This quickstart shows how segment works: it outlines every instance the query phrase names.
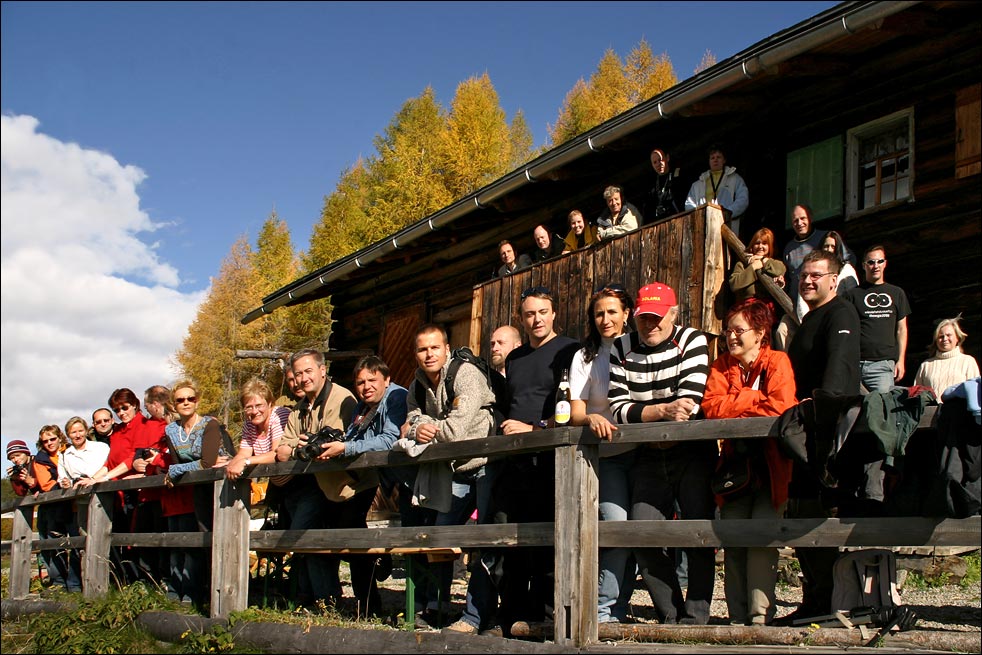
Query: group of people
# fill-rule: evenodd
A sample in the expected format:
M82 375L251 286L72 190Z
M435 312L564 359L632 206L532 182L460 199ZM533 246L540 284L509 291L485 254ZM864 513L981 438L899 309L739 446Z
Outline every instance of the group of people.
M498 242L498 256L502 264L495 273L495 277L504 277L556 256L595 245L637 230L643 222L642 213L636 206L624 200L621 186L609 185L604 189L603 197L606 207L594 222L587 221L580 209L573 209L567 216L569 230L564 238L554 235L543 225L536 226L533 231L534 248L531 255L517 253L513 244L508 239ZM746 183L733 166L727 166L722 145L712 145L708 151L709 167L691 186L683 204L684 210L688 211L708 202L716 203L725 210L728 225L738 235L740 219L749 205L749 195ZM653 220L660 220L678 213L680 209L675 199L674 182L679 175L679 169L671 170L669 153L663 149L655 148L649 157L656 178L644 202L645 214Z
M287 368L291 407L280 406L266 382L251 379L240 389L245 425L237 447L217 419L199 414L200 393L191 381L147 389L143 404L130 389L117 389L92 416L92 428L80 417L42 428L35 457L24 441L12 441L7 451L14 490L21 495L107 480L161 474L173 482L189 471L223 466L228 479L238 479L254 464L349 457L365 452L395 450L415 456L431 443L526 433L555 427L554 402L561 380L570 383L570 424L587 426L601 441L598 475L600 520L702 519L820 517L830 511L814 471L793 461L774 439L619 444L614 437L622 424L781 415L817 393L847 395L889 391L904 377L909 305L902 290L885 282L885 247L873 245L863 255L864 280L851 285L842 279L850 253L838 233L816 234L807 207L798 206L792 215L795 237L778 261L771 232L759 230L748 245L747 261L736 266L729 280L738 302L727 312L716 359L711 361L709 335L679 324L680 302L671 286L652 281L632 296L621 284L602 284L590 297L586 336L582 343L555 332L557 296L541 285L523 290L518 311L522 330L507 324L492 331L488 363L453 349L443 327L425 323L414 334L415 376L406 388L393 381L387 363L373 354L356 361L351 391L330 380L322 351L310 348L292 354ZM378 487L398 492L402 526L439 526L478 523L553 521L554 459L549 452L354 471L329 471L271 479L287 529L363 528ZM682 585L674 548L601 549L597 612L599 622L628 621L629 601L640 576L662 623L708 623L715 573L714 548L684 548L688 580ZM472 634L500 625L506 634L514 620L547 621L553 612L554 554L550 547L488 550L472 555L464 613L446 629ZM149 532L210 530L213 503L205 485L171 485L118 495L113 531ZM756 626L775 622L776 548L725 548L725 594L731 622ZM162 580L173 599L203 603L209 563L201 549L145 549L129 556L117 549L113 559L126 579ZM976 361L960 349L965 336L957 318L939 323L931 356L917 372L916 384L931 388L940 402L950 387L980 376ZM337 604L342 597L338 555L310 554L294 558L291 574L298 584L297 602ZM448 615L453 564L420 561L416 570L417 624L444 625ZM831 562L825 549L799 549L805 590L800 616L827 615L831 609ZM381 610L377 584L392 568L387 556L348 555L358 614L371 615ZM779 280L804 310L786 333L777 326L774 305L757 284L763 274ZM42 506L37 524L42 537L78 534L70 502ZM67 552L45 553L50 576L72 592L80 587L77 557ZM747 467L752 482L739 497L713 493L712 477L735 464ZM711 173L700 186L720 194L728 178ZM618 191L610 196L611 217L624 214ZM861 484L836 491L861 497L870 488ZM666 171L668 155L656 150L651 159ZM879 474L865 463L853 478Z
M117 493L114 500L112 527L113 533L150 533L211 531L214 502L209 485L173 485L187 472L225 466L230 478L241 474L245 464L275 461L272 448L282 435L290 409L274 406L275 397L266 382L252 379L242 387L241 400L246 421L238 449L223 425L214 417L198 413L201 395L193 381L183 380L169 388L158 384L147 389L142 400L128 387L113 390L106 406L93 411L91 428L81 416L70 417L63 428L48 424L41 428L34 456L24 440L14 440L7 445L8 475L16 495L37 494L55 489L88 486L99 482L164 475L165 486ZM195 548L114 547L111 554L113 576L120 585L140 580L164 589L169 599L202 607L208 602L210 559L206 550ZM68 500L38 506L37 528L41 538L55 538L80 534L75 501ZM70 550L46 550L41 553L51 586L73 592L81 590L79 555Z

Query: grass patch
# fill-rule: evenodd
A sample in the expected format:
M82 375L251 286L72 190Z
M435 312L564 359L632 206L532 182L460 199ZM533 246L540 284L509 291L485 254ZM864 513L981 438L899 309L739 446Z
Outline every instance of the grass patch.
M982 580L982 556L979 549L963 557L967 565L966 573L959 583L961 587L966 588L979 585Z

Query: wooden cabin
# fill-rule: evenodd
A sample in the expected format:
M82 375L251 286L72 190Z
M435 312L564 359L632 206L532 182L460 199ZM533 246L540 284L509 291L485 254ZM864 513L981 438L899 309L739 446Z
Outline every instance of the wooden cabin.
M655 176L648 160L652 148L667 150L681 174L675 193L681 205L690 184L708 167L707 146L724 143L728 165L735 166L750 188L750 206L741 221L740 236L746 240L759 226L773 229L780 249L791 237L789 210L800 201L813 207L817 230L838 229L857 256L875 242L887 248L887 280L905 289L911 303L906 383L912 382L937 320L962 313L969 338L966 350L982 360L980 265L982 261L982 118L982 7L979 2L846 2L765 39L571 141L557 147L489 185L389 237L333 263L273 293L241 320L248 323L279 307L329 296L334 306L333 350L375 350L391 365L395 382L408 383L413 369L411 339L420 321L445 324L454 344L485 351L491 329L504 322L516 323L517 296L525 282L552 284L560 297L560 326L568 335L581 336L587 295L597 283L620 280L632 291L654 279L679 285L685 321L714 333L706 309L718 320L729 300L725 282L708 298L705 250L719 235L699 232L706 220L701 209L655 225L646 222L638 233L543 264L509 280L491 282L498 265L497 243L507 237L520 253L531 251L533 227L542 223L560 240L567 230L566 215L576 207L590 220L604 209L603 190L610 183L624 188L624 200L642 208ZM340 382L350 375L343 362L331 372Z

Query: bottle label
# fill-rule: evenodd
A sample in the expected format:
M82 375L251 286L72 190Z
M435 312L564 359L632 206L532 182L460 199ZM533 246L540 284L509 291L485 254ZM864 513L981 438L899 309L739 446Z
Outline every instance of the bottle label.
M570 421L571 415L571 407L569 401L560 401L556 403L554 420L557 425L565 425Z

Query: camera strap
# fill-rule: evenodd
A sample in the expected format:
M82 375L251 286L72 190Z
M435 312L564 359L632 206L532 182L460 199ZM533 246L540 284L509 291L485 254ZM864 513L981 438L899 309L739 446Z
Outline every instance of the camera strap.
M355 435L356 437L364 434L371 424L378 411L379 403L372 407L362 415L356 415L352 423L356 430Z

